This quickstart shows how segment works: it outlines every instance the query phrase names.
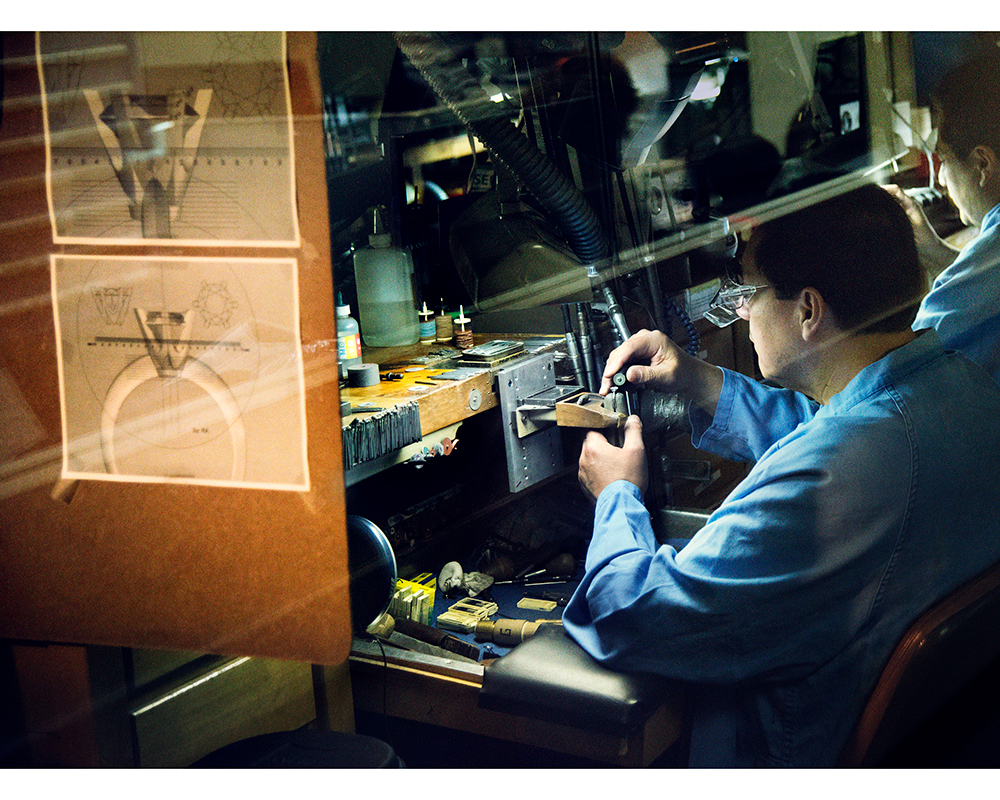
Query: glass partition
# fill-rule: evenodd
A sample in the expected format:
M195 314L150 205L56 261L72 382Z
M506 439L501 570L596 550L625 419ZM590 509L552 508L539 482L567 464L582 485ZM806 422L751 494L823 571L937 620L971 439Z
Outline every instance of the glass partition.
M661 292L678 291L721 273L739 228L877 178L895 154L891 114L882 37L871 32L700 32L332 33L320 35L320 61L324 79L332 230L343 255L368 235L373 208L381 210L395 244L413 252L417 301L486 312L601 299L601 286L639 273ZM350 301L354 275L343 265L335 283Z

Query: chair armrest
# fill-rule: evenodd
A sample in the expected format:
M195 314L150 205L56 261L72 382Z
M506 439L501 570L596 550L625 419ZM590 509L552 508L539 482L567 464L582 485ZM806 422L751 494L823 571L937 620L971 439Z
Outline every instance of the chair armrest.
M630 735L661 705L678 694L677 684L654 675L616 672L603 666L567 635L561 626L542 626L537 634L485 668L482 687L479 693L479 707L620 735Z

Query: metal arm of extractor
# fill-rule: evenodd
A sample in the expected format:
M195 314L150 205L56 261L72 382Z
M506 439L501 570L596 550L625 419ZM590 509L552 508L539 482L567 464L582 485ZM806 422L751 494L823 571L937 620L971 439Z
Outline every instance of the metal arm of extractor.
M617 345L623 344L631 335L623 312L621 308L618 304L609 286L606 284L602 286L602 292L608 304L608 314L615 332L618 338Z

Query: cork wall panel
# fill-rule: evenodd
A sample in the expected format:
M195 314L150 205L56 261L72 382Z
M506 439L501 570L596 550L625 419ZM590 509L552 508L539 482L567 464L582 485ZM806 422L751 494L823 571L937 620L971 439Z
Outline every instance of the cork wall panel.
M54 244L46 196L44 127L33 34L3 34L4 98L0 137L0 429L0 636L16 639L161 648L294 659L329 664L344 662L350 647L348 580L332 279L331 275L320 89L314 34L288 33L287 60L292 107L299 245L266 248L145 245ZM309 491L99 480L61 482L62 438L58 361L50 277L50 255L113 255L293 258L297 261L309 482Z

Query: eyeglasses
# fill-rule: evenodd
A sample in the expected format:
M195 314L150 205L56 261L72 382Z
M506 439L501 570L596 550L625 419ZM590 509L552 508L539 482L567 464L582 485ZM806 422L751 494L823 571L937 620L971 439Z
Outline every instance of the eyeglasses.
M766 285L749 285L739 284L729 278L725 278L720 287L703 316L718 327L726 327L740 318L748 319L746 310L749 300L759 291L769 287Z

